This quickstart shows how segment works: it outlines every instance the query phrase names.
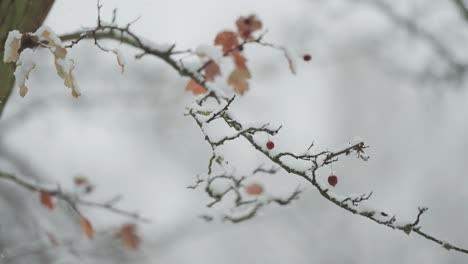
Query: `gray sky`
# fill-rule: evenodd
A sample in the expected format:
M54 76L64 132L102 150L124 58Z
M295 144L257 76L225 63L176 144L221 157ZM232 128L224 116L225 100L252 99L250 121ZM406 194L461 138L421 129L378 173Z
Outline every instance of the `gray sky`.
M340 194L374 192L372 203L378 208L406 217L415 217L418 205L430 208L423 217L422 226L428 232L461 246L468 246L465 202L468 197L466 190L468 113L466 109L468 94L463 83L417 79L427 67L443 68L443 63L425 43L396 26L370 4L353 1L197 1L175 0L171 1L103 1L103 18L110 19L113 8L118 8L118 22L122 25L141 16L133 28L135 32L157 43L176 43L180 49L193 48L200 44L212 42L218 31L235 28L235 19L240 15L256 13L269 31L265 40L290 47L298 54L312 53L312 63L298 62L298 75L291 75L281 52L252 46L245 50L252 73L251 90L232 106L238 116L251 121L263 121L283 125L282 132L274 138L276 146L293 151L303 151L315 140L317 150L340 146L359 135L370 147L371 159L366 163L353 158L343 159L333 166L340 180L335 191ZM192 191L184 188L195 181L195 175L206 170L211 151L192 119L183 116L184 108L194 97L184 92L185 81L154 57L133 61L135 50L110 42L103 42L106 47L120 47L127 60L126 73L121 75L114 56L103 52L90 43L78 45L72 52L77 62L76 77L84 95L75 101L55 75L52 61L31 74L29 94L23 99L15 91L5 113L5 120L38 101L44 102L13 128L2 135L4 145L30 163L36 173L50 181L70 187L73 174L84 174L98 186L92 199L99 200L123 193L122 207L138 211L154 220L152 224L140 226L144 241L142 249L128 258L136 263L344 263L458 263L467 258L414 235L409 236L348 213L323 199L305 182L282 171L266 188L277 189L294 188L299 182L306 190L300 200L285 208L269 207L253 220L240 224L207 224L197 218L208 201L201 190ZM421 23L462 59L468 24L464 24L451 4L426 0L393 2L397 10ZM55 4L45 24L60 34L95 24L96 18L96 1L63 1ZM238 141L226 147L225 151L239 170L249 170L265 160L247 144ZM100 230L105 230L128 220L100 211L84 211ZM38 208L44 226L53 231L52 217ZM58 258L57 263L82 263L83 258L70 257L70 262ZM88 263L103 263L101 259L89 256ZM319 177L326 177L329 169L323 168ZM90 247L85 240L80 242L83 248Z

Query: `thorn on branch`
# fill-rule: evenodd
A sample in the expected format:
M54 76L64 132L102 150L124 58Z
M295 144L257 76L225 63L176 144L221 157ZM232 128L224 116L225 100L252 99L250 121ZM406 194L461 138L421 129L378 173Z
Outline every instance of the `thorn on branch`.
M208 123L209 123L214 120L220 117L229 107L236 97L235 95L229 99L226 104L221 110L217 112L210 118L205 122Z
M274 174L280 170L280 169L281 168L272 166L271 168L267 169L266 169L262 166L260 166L254 170L252 174L253 174L253 175L261 172L263 173L270 174Z
M112 12L112 19L111 21L113 25L116 21L118 8L117 10L117 8L114 8Z
M426 207L418 207L418 214L416 219L414 223L410 225L413 227L415 227L419 224L420 220L420 217L429 209Z
M205 181L201 179L199 175L196 175L197 180L196 180L195 184L188 186L186 187L189 189L196 189L199 185L201 183Z
M363 201L369 200L373 193L373 192L368 193L370 194L363 194L357 197L353 198L350 197L346 198L342 201L341 200L341 205L343 205L348 201L350 201L351 202L353 206L357 206ZM380 213L384 216L387 216L384 212Z
M214 217L207 215L200 215L199 217L207 222L210 222L214 220Z

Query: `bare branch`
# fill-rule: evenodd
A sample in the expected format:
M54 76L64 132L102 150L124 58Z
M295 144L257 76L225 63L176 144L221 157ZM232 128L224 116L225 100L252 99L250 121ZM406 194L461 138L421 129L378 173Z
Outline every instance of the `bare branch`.
M84 200L78 196L79 195L64 192L60 187L55 187L43 185L19 177L12 174L0 171L0 179L6 180L14 183L30 191L37 192L42 192L47 193L65 202L75 211L80 214L77 208L78 205L81 205L89 207L94 207L107 210L113 213L121 215L135 219L144 222L150 222L150 220L146 218L142 217L136 213L126 211L115 207L114 205L120 197L115 198L105 203L101 203Z

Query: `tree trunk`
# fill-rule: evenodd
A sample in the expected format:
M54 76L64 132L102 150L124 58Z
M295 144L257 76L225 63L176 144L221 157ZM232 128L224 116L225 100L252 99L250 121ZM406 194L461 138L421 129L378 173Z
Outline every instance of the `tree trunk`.
M32 32L41 26L46 17L49 12L54 0L0 0L0 117L2 113L14 85L14 77L13 75L15 67L14 63L3 64L4 48L4 43L9 31L16 29L23 33L24 32Z

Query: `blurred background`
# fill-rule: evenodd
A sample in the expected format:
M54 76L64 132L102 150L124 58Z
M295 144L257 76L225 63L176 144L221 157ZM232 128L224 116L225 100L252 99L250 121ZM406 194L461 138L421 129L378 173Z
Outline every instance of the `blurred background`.
M128 63L122 75L114 54L103 52L90 41L81 43L69 52L76 62L76 77L83 95L75 100L55 73L52 56L44 53L44 64L33 71L28 82L31 91L23 99L15 89L0 122L0 164L4 170L71 188L74 175L86 175L96 186L92 200L104 201L120 193L124 198L119 207L139 212L154 221L137 226L144 242L136 252L124 250L109 230L131 220L102 211L83 208L83 213L93 222L97 231L96 239L90 241L81 234L77 220L65 206L50 211L40 205L36 195L6 182L0 182L0 263L299 263L459 263L467 260L465 255L447 250L418 236L408 236L349 213L323 199L304 181L280 170L277 180L265 182L265 189L292 189L299 183L305 190L300 200L287 207L270 206L254 219L238 224L202 221L198 216L206 211L207 195L201 190L187 190L197 174L205 172L211 155L210 148L192 119L182 114L195 97L183 90L187 82L160 60L148 56L136 61L133 57L138 51L115 42L103 41L102 46L120 49ZM289 151L305 151L313 140L317 151L340 146L359 135L369 146L370 161L365 162L352 158L340 159L333 168L340 180L335 191L340 194L374 192L371 201L378 208L412 220L419 206L430 207L422 219L423 230L462 247L468 247L467 205L468 123L466 78L468 67L468 23L456 1L415 0L381 1L364 0L220 1L211 0L135 1L103 0L102 19L110 22L113 8L117 8L117 23L122 25L141 17L132 27L134 32L157 43L176 43L179 49L192 49L201 44L211 44L218 31L235 28L235 20L242 15L256 14L268 30L265 41L289 47L297 59L298 75L292 75L281 52L256 45L247 46L245 51L252 74L250 91L236 100L232 110L244 120L284 125L274 140L277 147ZM95 0L75 1L57 0L45 23L60 35L96 24L97 10ZM240 139L222 148L233 167L249 171L265 161L262 156ZM51 246L46 233L53 233L65 245L57 247ZM305 53L313 55L309 63L300 59ZM327 177L329 168L320 170L320 177Z

